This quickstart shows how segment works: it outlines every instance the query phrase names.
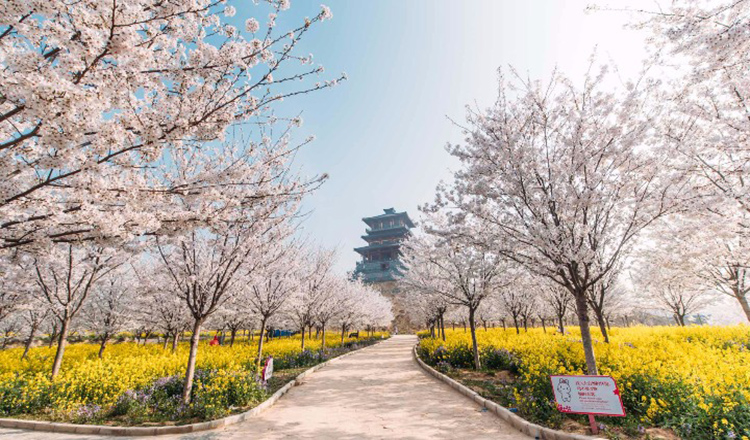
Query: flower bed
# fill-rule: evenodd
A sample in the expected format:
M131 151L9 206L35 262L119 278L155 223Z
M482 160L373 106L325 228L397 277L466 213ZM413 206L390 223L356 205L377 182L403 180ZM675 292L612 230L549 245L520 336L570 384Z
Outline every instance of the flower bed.
M621 436L638 437L652 428L669 428L685 439L748 439L750 435L750 328L746 326L729 327L694 327L684 328L658 327L612 328L610 345L596 340L595 347L600 374L613 376L620 386L627 417L598 419L611 430L613 437ZM420 341L417 353L425 362L465 383L501 405L518 409L519 414L531 421L558 429L575 421L585 424L583 416L565 416L556 411L549 374L584 374L585 362L577 328L565 335L534 329L516 336L515 330L490 329L477 331L484 371L472 373L471 336L461 330L447 331L447 341L425 338Z
M122 425L187 423L210 420L246 410L261 402L294 377L294 372L382 339L383 333L370 338L347 338L342 345L339 337L332 335L327 340L325 352L320 350L321 340L306 341L307 350L301 351L299 337L274 339L264 344L264 355L274 355L275 379L263 384L257 378L255 361L257 353L256 343L238 342L233 347L200 345L195 381L190 405L183 405L180 399L189 345L180 343L175 353L156 344L138 345L131 343L116 344L108 348L102 360L97 357L97 344L75 344L67 347L62 371L53 382L48 373L55 351L46 347L32 349L27 359L20 361L21 349L11 349L0 352L0 416L8 416L79 423L99 423Z

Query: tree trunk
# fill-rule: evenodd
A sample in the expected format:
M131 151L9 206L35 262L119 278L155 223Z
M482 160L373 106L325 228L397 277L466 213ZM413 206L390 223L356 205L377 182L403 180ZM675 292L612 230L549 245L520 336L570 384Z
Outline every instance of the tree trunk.
M163 350L166 350L167 348L169 338L169 334L167 333L166 332L163 336L164 339L163 344Z
M475 311L473 308L469 308L469 324L471 332L472 341L472 345L474 360L474 369L478 370L481 368L478 350L478 346L477 342L476 335Z
M743 311L748 321L750 321L750 303L748 300L747 296L742 294L738 292L734 292L737 299L740 303Z
M260 374L260 367L262 363L262 354L264 339L264 334L266 327L267 317L263 317L261 321L260 333L259 338L257 359L258 371Z
M486 320L482 320L483 326L485 333L487 330L487 322Z
M196 319L193 328L193 332L191 336L189 357L188 362L185 381L182 396L182 402L185 406L190 403L192 389L199 342L202 323L203 319Z
M110 337L108 333L105 333L102 337L102 342L101 340L100 348L98 354L98 358L102 360L104 350L105 350L106 345Z
M678 325L679 326L684 327L685 325L685 314L675 313L674 316L675 320Z
M543 318L541 318L541 322L543 329L544 333L548 333L546 331L546 326L545 319Z
M27 356L31 346L33 342L33 339L37 329L37 326L33 325L31 325L29 336L25 343L24 350L24 351L21 357L21 360L25 359Z
M514 324L516 331L517 334L520 334L520 331L519 324L517 316L514 315L513 318Z
M525 332L528 332L528 320L527 318L523 318L523 324Z
M343 324L342 326L341 339L341 345L345 344L344 343L346 328Z
M440 324L442 335L442 339L445 343L446 340L446 337L444 321L444 314L441 314L440 319Z
M505 319L501 319L502 327L503 325L503 330L506 330L506 323Z
M52 348L54 342L57 338L58 334L57 324L53 323L52 329L52 333L50 334L50 338L48 344L48 348Z
M172 352L174 353L177 347L179 337L179 333L181 332L175 331L172 337Z
M603 314L600 309L594 308L593 307L595 314L596 318L601 332L603 336L605 343L610 343L609 338L606 326L606 323L604 319Z
M233 347L233 343L234 344L237 331L237 329L231 329L230 334L230 347Z
M561 335L565 333L564 319L564 315L560 314L559 316L558 314L558 324Z
M324 351L326 347L325 330L325 324L322 324L321 329L321 351Z
M66 317L61 321L61 325L58 337L58 343L55 357L52 369L51 376L52 380L56 377L60 370L65 348L70 318Z
M301 337L301 350L304 351L305 349L305 341L306 331L304 323L302 326Z
M576 310L580 328L587 369L587 374L592 375L596 375L598 374L590 329L588 311L588 305L585 291L574 294L576 302Z

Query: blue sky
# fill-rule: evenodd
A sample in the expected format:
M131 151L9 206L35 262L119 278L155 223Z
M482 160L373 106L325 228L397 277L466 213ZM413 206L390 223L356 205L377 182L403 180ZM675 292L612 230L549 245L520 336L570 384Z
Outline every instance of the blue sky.
M645 54L641 34L623 28L629 14L618 12L585 13L589 1L417 0L324 0L333 11L333 19L320 24L302 41L302 55L312 51L315 61L324 66L330 79L345 71L350 79L336 88L285 101L278 114L303 112L304 126L294 134L300 140L313 133L317 139L299 154L298 163L306 174L330 173L330 180L304 203L311 214L303 225L305 234L324 246L339 248L338 272L352 270L358 256L352 249L363 244L364 217L381 213L384 207L408 211L415 221L420 217L416 207L432 200L437 182L450 177L450 170L457 166L444 149L447 142L460 142L462 133L448 118L463 122L466 105L490 106L497 94L497 68L511 65L534 78L545 78L556 67L574 78L580 78L596 45L600 57L613 59L625 75L635 74ZM276 20L281 30L319 12L319 2L292 0L292 7ZM259 9L236 2L238 27ZM639 5L654 9L654 1L607 2L614 8ZM266 17L257 17L263 24Z

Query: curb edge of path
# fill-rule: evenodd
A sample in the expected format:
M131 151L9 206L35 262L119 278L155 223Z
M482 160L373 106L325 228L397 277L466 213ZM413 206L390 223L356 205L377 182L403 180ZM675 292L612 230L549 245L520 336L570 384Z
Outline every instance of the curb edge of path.
M384 339L371 345L347 352L312 367L302 372L264 401L255 407L245 412L210 421L176 426L138 427L118 427L99 425L86 425L6 418L0 418L0 428L29 430L34 431L58 433L115 436L155 436L173 434L184 434L221 428L242 422L259 415L274 404L303 378L332 362L375 346L389 339Z
M544 427L530 422L492 401L484 398L474 391L453 379L439 372L421 360L417 353L417 344L413 348L412 352L415 360L420 367L426 372L449 386L473 401L478 405L487 409L493 414L506 422L519 431L536 439L543 440L605 440L601 438L578 434L568 433Z

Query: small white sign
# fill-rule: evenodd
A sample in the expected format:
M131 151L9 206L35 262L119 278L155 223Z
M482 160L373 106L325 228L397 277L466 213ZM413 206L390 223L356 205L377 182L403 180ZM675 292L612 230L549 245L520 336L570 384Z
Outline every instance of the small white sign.
M272 377L273 373L273 357L269 357L267 360L265 365L262 371L262 375L263 381L267 381Z
M582 376L550 376L558 411L565 413L570 413L615 416L625 416L619 389L614 379L610 376L580 375Z

